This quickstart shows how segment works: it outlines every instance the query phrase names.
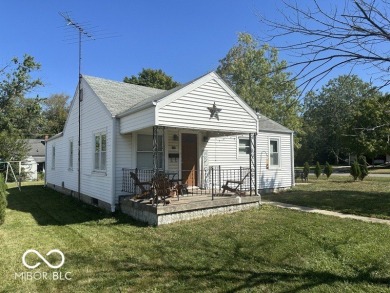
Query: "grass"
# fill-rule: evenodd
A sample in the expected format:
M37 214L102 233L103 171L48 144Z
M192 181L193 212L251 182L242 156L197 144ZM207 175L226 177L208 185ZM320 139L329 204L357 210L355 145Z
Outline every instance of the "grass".
M298 179L298 184L290 191L277 194L268 194L263 196L263 199L298 205L323 209L358 215L381 218L386 219L390 219L390 178L372 177L368 177L362 181L353 182L350 177L332 176L327 181L325 176L321 176L317 181L314 176L310 176L308 184L300 184Z
M94 208L80 204L75 200L39 186L24 187L21 192L14 188L9 190L8 207L5 224L0 227L0 292L201 292L382 292L389 291L390 277L390 230L388 226L341 219L268 207L232 214L173 224L156 228L142 226L122 215L109 215ZM72 281L39 280L33 281L15 280L14 273L25 271L20 258L27 249L35 249L44 254L57 247L65 254L66 260L60 271L71 272ZM43 263L36 271L51 271ZM32 263L38 260L28 259Z

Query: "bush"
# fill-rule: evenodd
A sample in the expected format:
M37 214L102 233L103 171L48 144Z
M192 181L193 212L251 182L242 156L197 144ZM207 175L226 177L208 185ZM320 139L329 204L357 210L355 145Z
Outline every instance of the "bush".
M366 156L359 156L358 161L360 167L361 173L359 177L359 179L363 181L364 179L369 173L367 166Z
M303 169L303 173L305 178L308 178L308 174L310 173L310 166L308 162L305 162L304 165Z
M333 168L327 161L324 168L324 173L326 174L327 178L328 179L331 175L333 172Z
M4 181L4 178L2 174L0 174L0 225L2 225L4 223L5 219L5 213L7 204L6 197L6 185Z
M359 165L357 161L356 161L351 165L350 172L350 173L353 177L355 181L361 176L361 170Z
M318 161L317 161L314 171L315 174L317 179L318 179L321 174L321 167Z

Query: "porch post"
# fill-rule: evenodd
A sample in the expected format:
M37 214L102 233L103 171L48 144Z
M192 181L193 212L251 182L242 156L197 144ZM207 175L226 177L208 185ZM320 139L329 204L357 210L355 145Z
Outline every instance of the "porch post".
M256 154L257 146L256 140L257 136L257 133L252 133L254 134L249 134L250 148L249 164L250 170L250 196L252 196L252 192L254 189L254 194L257 195L257 152Z
M162 160L161 163L162 169L165 170L165 164L164 155L165 151L164 140L165 142L164 133L164 127L154 126L153 127L153 149L152 147L153 153L153 172L156 173L159 168L160 164L160 160ZM160 146L159 136L161 136L161 144ZM162 152L162 156L160 159L159 153Z

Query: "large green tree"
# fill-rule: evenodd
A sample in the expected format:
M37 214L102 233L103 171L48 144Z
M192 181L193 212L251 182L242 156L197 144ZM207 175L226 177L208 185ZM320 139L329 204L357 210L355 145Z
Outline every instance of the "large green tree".
M364 155L371 159L378 155L390 153L390 99L388 95L384 95L377 93L379 94L373 95L369 98L361 100L356 107L352 118L352 122L349 126L347 136L350 149L357 155Z
M43 129L43 134L54 135L63 131L64 126L66 121L69 110L69 106L68 101L71 98L67 95L61 94L55 94L46 99L43 102L43 110L42 115L45 122Z
M379 95L379 92L368 83L364 82L358 77L354 75L343 75L331 80L317 92L309 92L305 98L304 129L306 135L302 143L307 146L304 153L298 153L299 161L303 161L308 159L308 153L311 156L310 161L317 160L321 162L328 160L336 163L340 163L340 159L352 151L350 141L351 129L355 124L355 117L360 108L361 103L366 100L370 100Z
M36 79L31 76L32 72L39 69L40 65L36 62L32 56L25 55L22 60L15 58L0 70L0 158L3 160L18 159L22 159L27 151L27 147L21 138L25 138L28 133L32 131L33 124L38 123L40 115L40 99L26 99L25 95L38 86L42 85L41 79Z
M179 84L178 82L174 81L172 77L168 75L160 69L146 69L144 68L137 76L133 75L130 77L125 77L123 82L139 85L160 89L168 90L178 86Z
M299 92L294 82L290 77L290 73L285 71L286 61L279 61L277 50L266 45L262 46L249 34L245 33L240 33L238 37L238 43L230 49L226 56L220 62L217 72L233 89L237 94L247 102L249 106L266 116L299 133L302 125L299 115L301 108L298 98ZM298 139L296 141L298 146Z

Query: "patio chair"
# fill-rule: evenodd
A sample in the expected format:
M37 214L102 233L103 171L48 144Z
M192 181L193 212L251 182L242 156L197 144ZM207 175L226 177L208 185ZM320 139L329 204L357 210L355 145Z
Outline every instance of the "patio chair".
M227 189L230 192L237 194L239 196L241 196L240 188L243 183L244 183L245 179L249 176L250 172L246 172L248 173L240 180L226 180L226 184L222 185L223 192L222 190L222 195L224 195Z
M179 196L178 191L176 187L177 186L172 186L172 184L166 174L162 173L158 173L153 177L152 182L152 188L155 194L155 197L154 202L158 204L159 200L163 201L164 205L168 204L167 198L171 197L176 194L179 199Z
M150 198L151 194L151 190L152 182L148 181L141 182L136 173L132 172L130 172L130 175L131 177L134 181L134 185L140 189L141 190L141 194L135 196L136 199L148 197L149 196Z

